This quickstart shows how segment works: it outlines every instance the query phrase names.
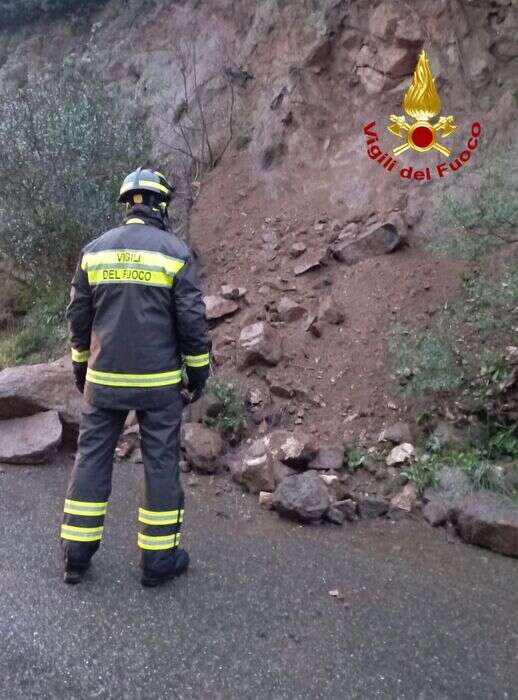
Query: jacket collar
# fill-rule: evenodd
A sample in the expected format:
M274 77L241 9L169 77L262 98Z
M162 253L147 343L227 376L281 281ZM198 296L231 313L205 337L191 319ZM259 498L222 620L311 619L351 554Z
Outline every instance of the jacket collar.
M127 213L124 222L126 224L140 223L157 227L163 230L167 229L166 228L165 224L160 214L149 207L144 205L134 205Z

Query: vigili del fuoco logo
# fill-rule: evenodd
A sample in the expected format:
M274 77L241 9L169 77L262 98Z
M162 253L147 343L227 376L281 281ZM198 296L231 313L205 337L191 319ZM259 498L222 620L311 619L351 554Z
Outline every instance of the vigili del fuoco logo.
M363 129L368 148L367 155L389 172L393 172L398 163L393 156L397 157L409 150L423 154L433 150L440 153L446 158L450 158L452 150L441 142L455 132L457 128L453 116L440 116L434 124L430 121L441 113L441 99L437 91L432 73L424 50L422 50L410 85L404 96L402 105L404 112L414 121L409 123L404 116L390 115L388 130L391 134L404 141L392 149L391 155L380 147L375 121L369 123ZM482 130L480 122L472 122L470 136L464 149L456 158L432 166L425 163L422 169L416 169L412 166L397 167L400 177L407 180L430 181L434 172L441 179L449 172L457 172L470 160L473 151L477 148Z

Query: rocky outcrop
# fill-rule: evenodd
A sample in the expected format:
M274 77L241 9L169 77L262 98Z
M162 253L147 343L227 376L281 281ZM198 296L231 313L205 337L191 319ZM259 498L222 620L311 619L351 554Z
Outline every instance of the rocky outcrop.
M58 413L54 411L49 411L28 417L8 419L0 421L0 463L19 464L41 464L47 462L54 455L62 440L63 429Z
M0 372L0 419L5 419L29 416L44 411L57 411L63 423L66 437L77 437L83 400L74 383L70 359L66 357L52 363L32 365L8 368Z

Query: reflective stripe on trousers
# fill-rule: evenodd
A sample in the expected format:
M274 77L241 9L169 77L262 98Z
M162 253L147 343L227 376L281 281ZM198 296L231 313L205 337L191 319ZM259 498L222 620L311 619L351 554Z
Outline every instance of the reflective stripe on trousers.
M180 432L182 405L180 393L175 391L173 400L164 407L137 412L141 435L141 444L145 475L145 494L139 513L139 544L143 569L159 575L167 572L179 542L184 510L184 498L179 476ZM71 564L86 565L99 546L102 537L108 500L110 495L114 452L127 415L126 411L104 409L87 404L82 420L76 459L71 476L65 504L62 536L65 558Z

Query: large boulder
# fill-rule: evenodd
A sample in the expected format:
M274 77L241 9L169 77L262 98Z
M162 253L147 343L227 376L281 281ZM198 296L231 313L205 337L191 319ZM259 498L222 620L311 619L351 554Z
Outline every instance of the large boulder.
M243 369L257 363L271 365L277 365L282 356L282 346L281 339L275 329L264 321L261 321L247 326L242 329L238 342L237 351L237 364L238 368Z
M54 411L50 411L31 416L0 421L0 463L21 464L41 464L49 460L61 443L63 430L58 413Z
M509 499L488 491L479 491L473 493L456 505L455 512L455 521L460 535L468 543L484 547L508 556L518 557L518 505Z
M182 439L188 464L199 472L210 474L216 472L222 465L222 455L224 446L223 441L219 433L206 427L199 423L185 423L182 429Z
M57 411L63 423L66 437L76 437L78 432L83 400L74 383L71 362L67 356L53 363L31 365L7 368L0 372L0 419L6 419L30 416L43 411Z
M273 497L273 505L279 514L303 522L319 521L329 508L331 499L326 484L315 472L306 472L286 477L278 486Z

